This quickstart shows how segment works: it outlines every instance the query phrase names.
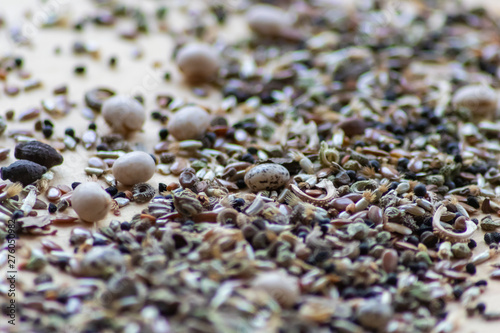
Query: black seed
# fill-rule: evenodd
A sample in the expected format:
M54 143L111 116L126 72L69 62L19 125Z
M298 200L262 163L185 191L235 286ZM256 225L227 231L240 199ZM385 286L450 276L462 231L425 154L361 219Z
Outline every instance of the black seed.
M423 184L417 184L419 185L415 186L414 191L415 195L417 195L419 197L424 197L427 193L426 186Z
M165 192L167 189L167 185L163 183L159 183L159 193Z
M127 198L126 194L123 192L118 192L117 194L113 196L113 199L120 198Z
M471 274L472 275L476 274L476 266L472 263L468 263L465 268L467 273Z
M95 123L90 123L88 127L89 130L93 130L95 131L97 127Z
M21 210L16 210L13 212L12 219L15 220L16 220L20 218L24 217L24 212Z
M85 66L79 65L74 68L74 72L77 74L81 75L85 73L86 69Z
M159 131L159 136L162 141L166 140L169 134L169 131L166 129L164 128Z
M77 186L81 184L80 182L73 182L71 185L72 189L74 190Z
M463 290L460 286L456 286L453 290L453 294L456 300L459 300L461 297L464 291Z
M360 256L361 255L367 255L369 251L369 244L365 242L364 242L359 245Z
M389 187L389 190L394 190L398 187L400 183L398 182L392 182Z
M118 192L118 190L115 186L111 186L105 189L105 190L111 197L115 196Z
M104 143L102 143L98 145L97 144L96 149L98 151L108 151L109 149L108 145Z
M151 118L155 120L159 120L161 117L161 113L158 111L153 111L151 114Z
M476 310L477 308L478 313L483 314L485 312L486 308L486 307L485 303L481 302L476 305Z
M49 213L53 214L54 213L57 211L57 206L55 204L51 203L49 203L48 209Z
M485 280L484 279L477 281L475 284L475 286L481 287L482 286L487 286L488 284L489 283Z
M488 246L490 244L493 242L493 237L491 233L486 233L484 236L484 240Z
M43 121L43 125L46 126L50 127L54 127L54 123L49 120L50 119L46 119Z
M467 204L476 209L479 209L480 207L480 206L479 202L477 198L473 196L469 196L467 199Z
M468 244L468 247L471 249L475 249L473 248L477 247L477 244L475 240L471 239Z
M369 162L369 166L373 168L375 171L379 171L381 166L379 161L377 160L370 160Z
M75 133L74 129L70 128L68 128L65 130L65 134L69 136L74 138L75 134Z
M121 226L121 230L127 231L131 229L131 224L129 222L125 221L126 222L122 222L120 228Z
M241 158L242 161L247 162L252 164L255 163L255 160L251 154L247 153L248 154L244 154Z
M52 136L53 132L53 128L48 126L44 126L42 129L42 132L45 138L48 139Z

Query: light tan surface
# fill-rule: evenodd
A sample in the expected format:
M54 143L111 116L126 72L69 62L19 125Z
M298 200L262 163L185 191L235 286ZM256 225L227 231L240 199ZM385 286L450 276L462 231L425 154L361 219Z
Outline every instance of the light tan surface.
M0 115L10 108L16 110L16 114L27 108L40 105L40 100L51 96L53 88L61 84L68 84L70 100L78 104L68 116L56 121L54 139L61 138L66 127L73 127L78 135L82 134L90 122L82 117L80 111L83 105L83 97L85 92L97 86L108 86L120 93L141 93L145 98L145 104L148 116L144 131L131 137L131 141L149 152L158 141L157 134L161 124L151 121L149 114L155 107L155 98L160 93L167 93L210 108L214 112L217 108L221 96L213 88L208 98L197 98L187 87L169 58L174 45L174 39L166 33L154 31L146 36L141 36L135 43L121 39L114 28L98 28L88 25L82 33L66 28L34 29L31 47L16 47L6 41L6 28L0 29L0 54L9 50L24 57L26 69L32 73L32 77L43 81L43 88L28 92L23 92L15 97L9 97L0 91ZM64 164L53 169L55 177L51 184L70 184L75 181L85 181L87 177L83 170L92 153L79 146L75 152L66 152ZM500 322L486 322L479 318L466 318L464 310L456 303L449 303L449 318L458 323L456 332L473 333L500 332ZM35 15L45 12L44 4L34 0L0 1L0 12L8 22L23 22L24 11L28 8ZM100 50L101 59L92 59L89 55L75 56L71 51L72 43L77 40L96 43ZM90 1L61 1L48 1L61 4L58 10L68 13L70 18L80 17L81 13L90 10ZM237 19L233 18L220 34L220 38L226 40L237 40L245 37L248 32ZM500 310L500 282L490 282L487 291L481 298L490 310L496 309ZM66 226L62 225L52 226L58 229L57 235L48 237L60 245L69 249L68 239L71 228L77 225L92 228L90 224L78 223ZM138 205L133 204L121 209L122 216L114 218L112 214L98 225L107 225L110 219L115 218L123 221L141 209ZM167 25L170 32L180 32L184 23L180 16L170 12ZM17 120L9 123L8 129L33 129L33 121L22 123ZM40 237L27 237L17 243L40 248ZM22 271L18 274L22 283L28 286L33 283L34 274ZM73 69L76 64L86 64L88 73L83 76L74 76ZM49 268L56 280L71 284L71 278L63 275L53 268ZM487 263L478 267L477 279L488 274L492 270ZM117 69L110 69L106 63L111 54L119 57ZM156 187L159 181L168 183L170 179L157 173L149 183ZM109 129L100 116L96 121L99 133L108 133ZM15 142L4 135L0 138L0 147L13 147ZM159 1L141 1L146 9L152 13ZM138 46L144 53L143 59L133 59L131 54ZM482 236L482 232L478 232L476 238L481 246L473 252L478 254L485 246ZM172 71L172 80L168 83L162 79L162 74L166 71ZM488 4L497 11L500 12L500 2L493 0ZM8 159L0 163L1 167L15 161L12 151ZM61 47L61 55L55 55L53 51L57 47ZM160 62L159 69L153 69L153 62ZM479 3L479 0L470 0L469 3ZM164 1L166 5L176 1ZM42 138L41 133L37 133L37 138ZM0 276L4 277L4 267ZM5 323L3 317L0 327ZM48 118L43 114L42 119Z

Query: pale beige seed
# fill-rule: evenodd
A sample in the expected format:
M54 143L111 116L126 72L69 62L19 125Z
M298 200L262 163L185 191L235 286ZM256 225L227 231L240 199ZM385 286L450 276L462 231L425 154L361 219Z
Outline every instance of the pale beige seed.
M220 66L219 61L219 56L215 50L209 45L200 43L190 43L181 48L177 53L176 60L177 65L184 75L187 81L195 83L198 82L210 82L216 78Z
M113 132L125 135L135 131L141 130L145 120L145 114L144 107L135 99L131 97L122 95L118 95L110 98L105 101L102 106L102 113L105 120L111 128Z
M134 185L141 182L146 182L154 175L155 169L155 163L151 155L144 152L136 151L124 155L116 160L113 165L112 170L114 176L117 181L125 185Z
M210 124L210 116L207 111L197 106L185 106L174 114L169 121L167 128L170 134L180 141L198 139L203 136Z
M280 8L274 6L263 4L255 5L248 9L246 15L246 19L249 26L255 33L265 36L272 37L280 37L286 29L292 26L294 22L293 18Z
M78 186L73 193L71 199L72 207L78 215L80 219L86 222L95 222L104 218L110 209L111 205L111 197L100 185L94 182L90 182L86 183L83 183Z
M280 271L271 271L269 272L265 272L260 274L253 280L252 285L254 288L264 290L283 307L286 308L292 307L298 300L300 293L297 279L294 277Z
M498 94L494 89L487 85L474 84L472 85L468 85L461 88L456 91L453 97L452 102L456 110L465 109L470 112L472 120L476 121L485 120L494 120L496 116L498 101Z

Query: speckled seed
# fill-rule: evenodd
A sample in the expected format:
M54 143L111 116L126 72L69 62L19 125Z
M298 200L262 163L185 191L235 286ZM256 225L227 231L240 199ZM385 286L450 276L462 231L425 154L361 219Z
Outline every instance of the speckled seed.
M479 121L485 119L492 120L496 116L495 113L497 109L498 99L498 95L496 91L489 86L485 85L474 84L472 85L464 86L456 91L452 99L453 104L456 109L463 108L469 110L474 121Z
M281 36L284 30L292 25L293 21L289 15L279 8L271 5L259 4L260 5L255 5L248 9L246 15L246 19L250 28L256 33L262 35L272 37L277 37Z
M111 206L111 198L107 192L97 183L93 182L86 183L83 183L78 186L73 193L71 199L73 208L81 220L88 222L94 222L103 219L107 214Z
M290 174L286 168L278 164L267 163L258 165L246 172L244 180L247 185L252 191L256 192L262 190L274 190L279 188L285 184L290 178Z
M114 96L108 99L103 103L102 110L103 117L114 132L126 135L131 132L140 130L145 122L145 112L143 106L134 98L127 96L119 95L121 96Z
M179 50L176 57L176 62L186 79L191 82L208 82L213 80L216 76L219 69L219 57L216 51L210 46L206 44L196 43L192 43L186 45Z
M125 185L133 185L139 183L148 181L153 175L155 171L155 164L153 158L148 154L144 152L136 151L124 155L116 160L112 167L113 174L117 181L118 181Z
M175 113L170 119L167 127L171 135L175 137L178 141L197 139L203 135L207 129L210 123L210 117L207 111L197 106L186 106Z

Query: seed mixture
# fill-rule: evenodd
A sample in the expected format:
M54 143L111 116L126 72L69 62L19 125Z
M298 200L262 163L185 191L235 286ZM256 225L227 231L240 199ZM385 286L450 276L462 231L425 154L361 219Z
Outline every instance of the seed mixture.
M482 8L469 9L450 1L359 1L349 5L334 1L258 1L150 2L147 7L113 0L88 1L92 9L70 16L58 10L44 17L41 30L66 29L78 37L88 29L112 32L135 47L131 56L138 61L145 55L140 43L157 34L175 41L169 54L161 55L176 68L151 65L162 70L162 81L185 86L191 95L177 96L160 88L133 95L96 81L74 102L70 83L55 87L29 109L10 109L8 100L44 88L44 81L25 69L30 60L12 52L0 53L0 78L4 90L0 95L0 134L8 138L1 149L0 218L0 267L8 267L10 224L14 223L18 277L34 272L33 283L17 283L17 326L0 323L0 330L26 332L338 332L456 332L460 327L449 315L449 303L459 303L461 316L480 317L486 321L500 319L500 313L479 300L492 281L500 279L498 255L500 217L500 140L499 112L500 19ZM123 54L102 59L99 46L82 39L69 46L76 62L67 76L84 79L93 68L81 59L91 59L119 72ZM0 30L20 49L34 46L23 30L0 13ZM86 157L87 166L72 170L75 179L60 183L56 175L71 164L76 153ZM8 317L9 281L1 280L0 289L3 316ZM70 114L87 124L82 132L75 126L58 130ZM226 37L236 19L246 29L240 36ZM72 230L64 245L53 236L68 226ZM154 147L140 141L141 133L155 133ZM219 98L215 109L197 101L213 96ZM175 31L170 22L182 16L185 28ZM489 265L488 278L480 277L476 269ZM56 56L64 52L59 45L53 51Z

